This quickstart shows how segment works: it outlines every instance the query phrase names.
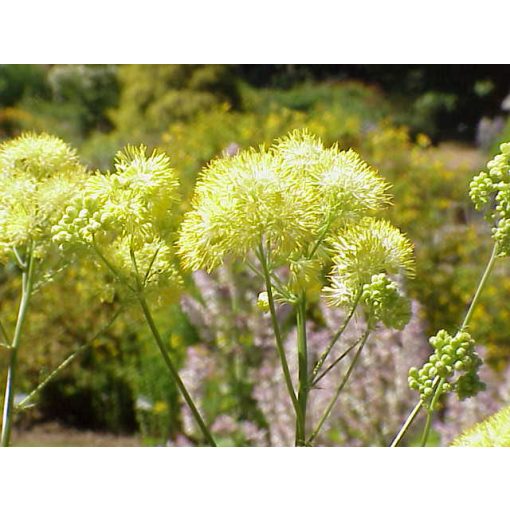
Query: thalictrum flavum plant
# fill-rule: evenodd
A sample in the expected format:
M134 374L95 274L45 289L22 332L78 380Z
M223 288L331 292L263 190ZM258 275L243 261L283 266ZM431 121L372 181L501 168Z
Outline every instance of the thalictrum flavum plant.
M335 146L326 149L319 139L305 131L295 131L268 148L250 149L232 157L222 157L211 162L203 171L197 183L191 211L187 213L182 224L178 242L179 252L186 268L212 270L228 258L241 258L260 278L265 287L259 298L258 306L270 313L277 348L290 400L296 419L296 446L312 444L352 373L370 333L382 322L392 327L402 328L410 318L410 306L400 287L402 277L413 273L412 245L400 231L385 220L377 219L376 214L389 204L388 183L353 150L344 151ZM365 316L367 325L351 365L319 422L308 430L307 404L316 383L329 369L324 367L332 348L357 310ZM322 295L334 306L340 306L346 310L346 319L324 353L312 367L308 356L306 320L310 308ZM284 304L292 306L295 312L297 330L298 370L297 381L293 380L283 346L283 331L278 319L277 308Z
M175 363L155 322L150 304L150 297L176 299L180 292L182 282L174 250L178 205L180 199L178 180L168 157L157 150L148 155L146 146L134 147L129 146L117 154L114 171L108 174L96 173L84 181L81 192L69 206L53 229L53 240L64 250L74 251L84 256L89 256L113 276L116 287L127 299L136 301L140 307L150 330L173 380L190 409L209 446L215 446L215 442L206 424L180 376Z
M12 333L5 325L1 324L2 346L10 352L3 405L1 442L2 446L9 446L14 412L14 399L19 350L32 296L34 292L67 264L66 259L60 256L52 240L51 230L68 203L79 191L86 174L78 159L76 152L61 140L49 135L28 133L0 145L0 262L5 266L14 265L21 280L21 293L17 318Z
M469 333L472 315L497 260L510 255L510 143L503 143L500 147L500 153L487 163L487 169L473 178L470 187L470 196L476 209L483 212L486 220L492 228L494 244L490 258L484 271L462 323L457 332L453 336L442 330L430 339L430 343L434 350L428 361L419 369L415 367L411 368L409 374L409 386L420 393L419 400L390 446L398 445L422 408L426 410L427 416L421 442L424 447L427 443L430 429L432 413L438 408L441 397L448 392L455 391L461 400L474 395L484 389L484 384L479 379L477 372L482 362L474 349L475 341Z

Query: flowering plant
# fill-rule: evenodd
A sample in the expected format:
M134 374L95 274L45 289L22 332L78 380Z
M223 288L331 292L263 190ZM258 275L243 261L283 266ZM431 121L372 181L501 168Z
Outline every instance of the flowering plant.
M352 150L342 151L336 146L325 148L320 140L305 131L295 131L285 138L278 140L268 149L250 150L234 156L214 160L204 171L198 181L191 211L187 213L181 227L178 247L186 268L211 270L228 258L241 258L264 283L265 289L259 296L260 308L270 313L277 348L290 400L295 413L296 445L311 444L319 432L351 375L371 332L381 323L401 329L410 319L410 304L403 294L398 279L413 272L412 246L407 238L389 223L373 216L389 203L388 184ZM307 407L311 390L330 369L325 363L337 364L328 357L357 310L365 315L367 326L357 343L356 355L319 421L308 435ZM345 307L349 314L310 371L306 321L308 311L322 294L332 306ZM284 304L292 306L296 316L298 362L297 392L289 367L276 308Z
M3 446L8 445L10 440L14 403L14 389L19 348L31 298L35 290L51 278L52 274L60 270L68 262L58 253L52 241L51 229L68 202L78 193L86 172L79 162L76 152L61 140L49 135L26 134L0 145L0 262L4 264L15 264L21 277L21 293L17 318L13 333L9 334L5 326L1 326L2 346L10 352L3 409L2 432L1 441Z
M18 351L31 295L57 271L74 260L86 260L111 279L101 299L119 298L139 306L170 375L207 444L215 447L214 430L223 430L219 423L210 428L188 389L194 383L181 378L172 352L168 349L152 314L152 304L176 300L185 284L181 269L210 271L238 260L258 279L257 308L269 318L281 372L293 415L295 446L313 445L336 407L367 346L382 327L401 331L411 319L411 303L405 294L406 280L415 273L412 244L401 231L379 215L390 203L389 184L353 150L342 150L336 145L328 147L304 129L275 141L269 148L262 147L214 159L200 175L190 209L179 222L179 182L167 155L157 150L149 154L146 147L129 147L118 153L112 173L89 173L79 164L76 153L62 141L48 135L26 135L0 145L0 260L5 264L15 263L22 278L19 314L12 337L2 325L3 345L10 352L2 427L2 445L9 445L14 405L13 396ZM429 340L434 351L422 367L409 369L409 387L418 392L420 398L391 445L398 445L422 409L427 412L421 445L427 444L432 418L444 394L455 392L462 400L484 389L477 372L482 364L469 329L475 307L497 259L509 254L510 180L510 144L502 144L500 153L471 184L471 197L477 209L486 209L486 218L493 224L494 250L461 326L453 333L441 330ZM340 311L340 319L327 340L315 343L308 318L323 304ZM282 311L288 309L295 324L295 349L288 345ZM333 388L326 403L317 398L317 389L327 381ZM347 365L343 372L337 372L342 363ZM347 336L347 348L340 346ZM246 389L239 393L241 403ZM358 327L349 327L355 319Z

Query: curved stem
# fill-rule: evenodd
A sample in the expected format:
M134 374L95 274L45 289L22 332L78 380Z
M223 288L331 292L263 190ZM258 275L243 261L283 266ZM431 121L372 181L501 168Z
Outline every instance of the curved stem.
M152 257L148 267L144 276L142 283L144 287L147 284L148 280L151 275L152 268L160 250L160 248L156 249Z
M12 342L10 346L10 356L6 384L4 402L2 427L1 438L1 445L5 447L9 446L11 433L14 405L14 387L17 365L17 359L20 342L27 312L29 305L33 287L34 272L35 264L33 254L33 246L31 246L28 255L28 260L24 263L24 267L22 275L22 294L19 307L17 320Z
M329 416L341 392L347 383L357 363L361 353L365 345L371 331L372 330L368 328L363 336L361 340L360 346L357 351L345 375L336 391L336 392L330 403L324 412L320 420L315 429L309 438L308 443L310 443L316 438L320 431L324 423Z
M114 266L99 249L95 241L93 244L93 248L95 252L102 262L119 281L132 291L137 292L130 284L127 280Z
M331 213L330 213L324 225L320 234L309 255L308 254L308 259L311 259L315 254L321 244L324 240L328 232L332 222L333 218L333 214Z
M300 409L300 415L296 416L296 446L304 446L306 438L306 424L307 404L309 388L308 367L308 352L307 343L306 320L306 298L303 294L297 306L297 313L296 317L297 329L298 365L298 376L299 380L298 397L297 397Z
M26 271L27 269L27 267L26 262L24 262L16 247L14 247L13 250L14 255L18 266L22 271Z
M390 446L391 447L397 447L403 437L407 431L414 421L422 407L423 404L421 400L420 400L413 409L404 423L402 427L397 435L394 439Z
M297 417L302 413L295 393L286 357L282 338L276 314L276 310L274 300L272 289L271 279L267 261L262 242L259 247L259 251L258 255L262 266L264 276L266 291L268 295L268 300L271 318L277 349L279 356L288 393L290 397Z
M190 409L195 420L206 440L210 446L217 446L209 430L195 404L184 383L180 377L176 368L167 351L158 329L155 323L149 307L143 294L138 293L137 295L139 303L143 311L145 318L163 358L166 365L180 392Z
M280 293L280 295L290 300L294 300L294 297L290 295L290 293L284 289L281 281L274 274L270 274L271 278L271 283L274 288ZM258 276L264 280L265 280L264 274L256 268L253 264L248 261L245 261L246 265Z

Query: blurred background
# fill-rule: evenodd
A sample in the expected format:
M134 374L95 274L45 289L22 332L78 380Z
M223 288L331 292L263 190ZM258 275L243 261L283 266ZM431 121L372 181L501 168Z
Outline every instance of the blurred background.
M325 445L387 445L416 400L407 387L407 369L428 356L427 337L443 327L452 331L458 326L491 250L490 232L468 198L469 181L497 151L499 143L510 140L510 65L327 65L281 64L277 65L0 65L0 140L28 130L56 134L77 148L83 162L93 169L110 170L116 151L126 144L142 143L167 150L180 177L186 210L198 171L214 156L269 142L293 129L306 127L329 144L354 148L393 185L394 206L385 214L415 242L418 270L409 290L414 300L415 318L403 332L381 331L366 353L365 370L359 370L319 442ZM225 445L287 445L294 432L267 322L254 305L261 285L239 266L228 266L209 275L199 272L189 277L180 303L158 306L157 315L167 343L220 442ZM188 412L183 408L142 320L131 310L123 314L43 391L37 405L17 416L15 445L192 445L196 436ZM100 296L101 283L89 267L69 267L36 295L21 353L18 398L22 398L50 371L100 329L115 310L116 296ZM448 401L435 421L435 444L446 444L464 428L510 401L510 307L510 269L500 262L474 316L472 334L479 340L486 363L483 374L488 387L486 393L465 402ZM18 282L6 267L0 271L0 315L8 325L16 320ZM337 322L329 310L317 306L310 323L311 343L318 351ZM4 384L5 354L0 351L1 392ZM317 404L327 401L328 388L318 391ZM288 350L292 351L292 326L288 323Z

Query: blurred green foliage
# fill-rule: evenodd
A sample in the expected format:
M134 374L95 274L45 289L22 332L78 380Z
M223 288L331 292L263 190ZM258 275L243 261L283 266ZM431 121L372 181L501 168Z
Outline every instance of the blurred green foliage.
M4 64L0 64L0 106L5 107L12 107L26 97L48 98L50 94L49 85L47 79L47 72L43 66L27 64L22 65Z
M238 106L239 98L235 80L231 68L225 65L126 65L119 68L119 83L121 90L119 107L110 114L117 129L132 135L158 133L171 122L177 120L185 120L222 102L227 102L233 106Z

